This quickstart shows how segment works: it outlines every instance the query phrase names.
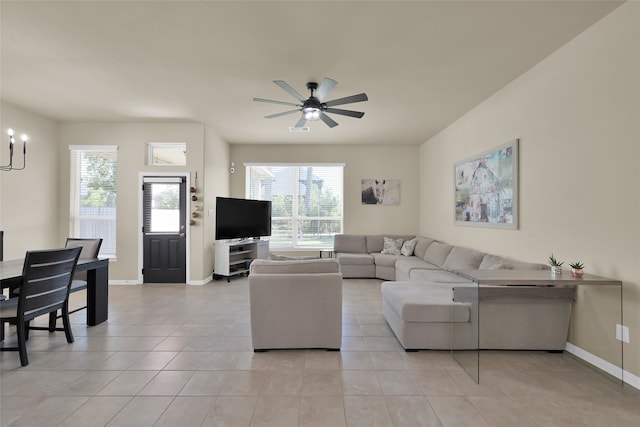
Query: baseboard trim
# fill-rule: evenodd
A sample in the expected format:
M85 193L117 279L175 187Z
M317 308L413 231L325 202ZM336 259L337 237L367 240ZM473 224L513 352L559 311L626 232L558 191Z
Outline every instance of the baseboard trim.
M136 280L109 280L108 284L111 285L136 285L141 284Z
M565 350L570 353L617 379L621 380L622 382L640 390L640 377L637 376L581 348L567 342Z
M189 282L189 286L190 285L200 286L205 285L213 280L213 276L211 275L201 280L192 280Z

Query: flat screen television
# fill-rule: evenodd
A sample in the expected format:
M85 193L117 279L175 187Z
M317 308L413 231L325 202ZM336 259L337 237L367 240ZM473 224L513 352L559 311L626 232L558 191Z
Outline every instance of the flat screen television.
M251 238L271 235L271 201L266 201L220 197L216 197L216 240L237 239Z

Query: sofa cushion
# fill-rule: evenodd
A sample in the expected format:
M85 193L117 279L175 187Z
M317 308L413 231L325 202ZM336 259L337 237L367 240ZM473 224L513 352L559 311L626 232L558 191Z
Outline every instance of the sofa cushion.
M387 237L384 237L383 249L379 252L383 254L400 255L400 251L402 247L403 241L402 239L395 239ZM376 252L371 252L374 253Z
M392 267L395 268L397 261L406 258L401 255L397 255L389 254L377 253L372 254L375 264L378 266Z
M293 260L281 261L257 259L252 262L250 266L250 274L289 274L312 273L335 273L339 272L338 264L335 259L324 258L326 259L300 260Z
M415 269L436 270L441 268L436 265L423 260L415 256L410 257L401 257L397 260L395 265L397 269L402 269L408 271Z
M334 253L366 253L366 237L363 235L352 235L340 234L334 236Z
M486 254L483 259L478 269L482 270L486 270L505 269L506 266L504 258L494 255Z
M412 256L417 242L417 238L413 238L415 239L408 240L403 243L401 250L401 255L406 256Z
M505 264L507 269L522 270L542 270L549 269L548 265L543 264L526 262L518 261L510 259L506 259Z
M416 245L414 249L414 255L422 259L424 259L425 254L428 247L436 240L426 237L419 236L421 237L417 237L417 240Z
M455 273L440 269L431 270L419 269L414 269L409 272L409 277L411 281L423 282L438 283L469 283L470 281L460 276Z
M384 282L381 286L382 299L406 322L440 322L444 323L455 322L469 322L469 309L467 305L453 302L453 287L449 285L439 285L426 283L404 282Z
M447 257L453 248L454 246L439 242L433 242L427 249L425 253L424 260L431 263L442 267L445 261Z
M335 255L340 265L374 265L374 259L372 255L364 253L339 253Z
M408 235L402 235L387 234L383 235L368 235L365 237L366 241L366 252L371 253L378 253L382 252L384 245L384 241L385 237L393 239L409 240L416 236Z
M455 246L450 252L445 261L443 266L445 269L457 271L462 270L478 269L485 255L485 253L469 248L459 247Z

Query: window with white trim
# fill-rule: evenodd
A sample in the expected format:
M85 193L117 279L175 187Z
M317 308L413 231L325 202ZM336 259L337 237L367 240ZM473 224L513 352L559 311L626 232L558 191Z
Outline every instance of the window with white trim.
M344 164L246 164L246 199L270 200L272 204L272 235L270 239L270 247L284 249L312 249L333 248L333 235L343 233L343 176Z
M70 199L69 236L76 238L102 238L103 240L100 251L101 256L116 257L116 213L117 191L117 146L70 146Z

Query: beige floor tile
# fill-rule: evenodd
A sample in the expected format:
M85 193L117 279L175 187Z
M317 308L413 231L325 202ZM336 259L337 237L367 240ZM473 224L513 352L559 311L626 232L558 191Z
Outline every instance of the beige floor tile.
M96 394L121 374L117 371L87 371L82 373L82 375L66 386L58 389L59 394L67 396L79 396L86 395L91 396Z
M364 337L366 345L368 351L376 352L377 351L385 352L386 351L401 351L402 349L399 343L395 337Z
M200 427L208 415L210 410L216 398L210 397L176 397L166 410L154 425L154 427Z
M416 376L417 381L422 389L425 396L463 396L464 393L447 372L431 371L433 372L422 372Z
M253 418L250 425L252 427L297 427L300 407L300 398L297 396L260 396L256 405Z
M139 395L152 396L176 396L182 390L194 373L193 371L161 371L140 391Z
M343 399L339 396L334 395L332 396L302 396L300 407L299 422L298 427L346 427L346 422L344 404Z
M97 395L108 396L135 396L159 373L155 371L127 371L120 373L120 375L98 392Z
M516 402L513 398L507 397L493 397L478 396L474 397L469 397L469 399L477 410L482 414L483 418L491 425L497 427L501 426L508 427L516 425L520 427L533 427L537 425Z
M117 415L119 411L126 406L132 397L97 396L90 399L79 408L66 418L58 425L61 427L101 427L106 425L113 418Z
M245 352L229 351L218 351L214 352L209 352L210 356L205 360L203 362L200 368L206 370L233 370L237 368L243 358Z
M384 398L395 427L438 427L442 426L431 406L426 398L422 396L392 396Z
M174 358L175 358L178 353L176 352L154 351L150 351L131 365L128 369L133 370L161 370Z
M374 368L369 352L361 351L341 351L339 356L340 360L341 369L346 370L373 370Z
M152 349L155 351L176 351L178 352L183 350L193 338L188 336L171 336L165 338L157 345Z
M316 351L307 351L305 355L304 370L335 370L339 369L339 352L335 351L318 350Z
M383 394L387 396L420 396L424 394L418 377L413 373L402 371L377 371L378 380Z
M196 370L201 369L202 365L212 356L213 352L194 352L184 351L176 354L166 365L163 369L170 370Z
M371 352L371 357L375 370L407 370L408 366L403 353L395 351L396 352L385 352L382 351L378 352Z
M284 370L280 371L272 370L268 370L260 393L261 395L280 396L299 396L301 392L302 388L304 371L294 370Z
M342 388L340 371L336 370L325 370L315 371L305 370L303 378L302 393L303 396L340 396L342 393Z
M230 373L219 395L230 396L258 396L267 376L268 371L236 371Z
M461 426L488 427L489 425L479 412L467 397L437 396L430 396L428 399L430 404L441 423L445 426Z
M23 415L26 413L31 411L47 397L41 396L12 396L4 395L0 397L0 426L9 426ZM2 383L0 380L0 391L2 388Z
M222 389L229 375L229 371L199 371L193 373L188 382L180 392L180 396L217 396Z
M344 396L344 402L346 421L347 427L367 427L371 426L380 427L394 427L393 421L385 403L384 398L380 396Z
M343 394L346 396L381 395L382 393L379 382L375 371L371 370L367 371L355 370L343 371L341 372Z
M37 405L25 412L12 423L10 427L24 427L47 426L56 425L61 422L84 404L90 398L83 396L73 396L69 397L63 396L50 396L39 401Z
M105 426L112 427L150 427L154 425L173 401L174 397L158 397L140 396L132 398L128 404Z
M110 357L103 361L103 362L99 369L108 370L125 370L132 366L136 362L147 354L147 352L114 352Z
M344 337L363 336L363 333L361 328L360 325L356 324L343 324L342 329L342 336Z
M215 401L201 427L249 427L251 422L258 399L257 397L242 397L220 396Z

